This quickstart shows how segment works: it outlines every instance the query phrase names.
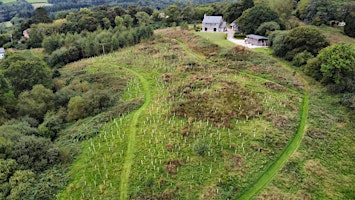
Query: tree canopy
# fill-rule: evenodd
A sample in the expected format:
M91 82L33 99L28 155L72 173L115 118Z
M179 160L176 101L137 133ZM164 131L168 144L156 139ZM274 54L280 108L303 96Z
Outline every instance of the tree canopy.
M242 31L247 34L254 33L255 33L257 29L262 23L267 22L274 21L278 23L279 24L281 24L280 21L278 14L276 12L269 8L264 6L256 6L254 7L249 9L243 12L242 16L237 19L237 23L238 23Z
M314 59L318 60L311 63L309 63L307 67L312 67L314 72L315 69L320 72L320 80L324 85L328 85L333 86L332 91L341 92L355 92L355 46L351 44L340 43L328 47L320 51L319 55ZM310 66L313 64L315 66Z
M344 33L349 36L351 37L355 37L355 12L350 13L346 18L345 21L346 24L344 28Z
M313 27L309 26L302 26L291 30L285 33L276 32L276 33L271 35L270 39L271 45L274 51L274 55L284 58L291 61L296 55L305 51L309 52L314 56L316 56L320 50L328 46L329 42L325 36L317 29ZM276 36L280 34L283 35Z
M0 68L4 69L4 74L14 88L14 93L17 95L25 90L31 90L33 86L37 84L41 84L48 87L52 85L52 73L50 68L42 61L38 58L30 54L29 55L16 53L17 54L11 54L5 58L1 64L0 63Z

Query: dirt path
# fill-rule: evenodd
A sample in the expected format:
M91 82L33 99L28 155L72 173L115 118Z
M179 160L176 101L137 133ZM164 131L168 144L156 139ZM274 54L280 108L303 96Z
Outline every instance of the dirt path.
M256 182L249 187L240 197L237 197L237 199L251 199L257 195L271 182L273 178L277 173L286 163L290 158L297 150L301 143L305 133L308 115L309 105L309 87L308 83L304 80L302 76L298 74L299 78L301 79L305 86L305 94L303 94L303 98L300 122L296 134L284 149L276 161L270 165L270 167L258 178ZM197 59L208 64L210 63L206 60L193 52L180 41L180 45L184 50L184 51ZM262 79L267 80L276 84L278 84L271 80L266 79L262 77L257 76L253 74L246 73L246 74L254 77L258 77ZM300 93L290 88L287 89L295 92Z
M147 108L151 101L151 92L150 87L148 82L142 75L135 71L126 67L122 68L138 77L143 87L144 92L145 96L145 101L143 105L133 114L132 120L130 124L130 131L128 140L128 146L124 163L123 168L120 179L120 199L123 200L128 199L129 177L131 169L133 157L134 157L136 138L136 127L138 120L138 119L141 114L143 110Z

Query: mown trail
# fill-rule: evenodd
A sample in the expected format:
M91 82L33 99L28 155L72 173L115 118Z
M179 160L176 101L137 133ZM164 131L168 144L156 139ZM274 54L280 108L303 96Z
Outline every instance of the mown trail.
M128 145L126 153L126 155L120 179L120 199L123 200L128 199L128 195L129 179L132 163L133 157L134 157L136 138L136 127L138 120L138 119L141 114L143 110L147 108L151 101L151 92L150 87L148 82L142 75L135 71L126 67L123 67L123 69L133 74L138 77L143 87L144 92L145 96L145 101L143 105L133 114L132 120L130 124L129 132Z
M279 157L261 176L243 195L238 198L239 199L251 199L259 193L271 182L273 178L277 173L297 150L300 145L302 140L305 133L305 129L308 115L309 103L309 97L307 93L303 98L301 114L301 118L299 126L295 136L293 138L285 148Z
M284 149L280 155L275 162L270 165L268 169L258 178L256 182L251 185L240 197L236 197L236 199L251 199L260 193L272 180L277 173L286 163L295 152L296 152L300 145L305 134L308 115L309 107L309 86L306 80L304 80L302 76L298 74L299 78L301 79L305 86L305 94L303 94L303 99L301 111L300 116L300 122L296 134ZM210 64L208 60L204 59L203 57L193 52L180 41L179 44L184 50L188 54L189 54L200 61L205 63ZM252 74L246 73L247 75L269 81L279 85L279 84L271 80ZM287 88L290 90L297 93L301 94L301 93L291 88ZM281 66L284 66L283 62Z

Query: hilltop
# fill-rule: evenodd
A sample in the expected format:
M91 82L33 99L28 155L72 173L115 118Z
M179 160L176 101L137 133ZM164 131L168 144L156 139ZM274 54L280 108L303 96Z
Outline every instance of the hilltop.
M343 185L344 190L303 187L301 183L297 185L301 189L283 192L286 188L280 187L276 184L282 182L292 188L293 179L283 180L290 174L283 174L295 165L301 170L292 172L301 175L300 181L322 177L330 177L321 184L335 185L340 184L340 179L331 179L338 171L333 171L335 162L328 157L326 163L319 157L328 156L317 150L320 146L308 146L313 142L325 142L331 146L336 145L339 135L330 137L320 136L320 132L326 135L331 134L331 130L327 130L318 125L335 118L319 118L316 114L321 109L323 114L333 109L329 100L317 103L316 96L325 94L318 88L307 89L307 84L301 75L270 57L239 47L229 49L218 46L189 32L183 32L177 29L169 29L156 32L156 38L152 41L95 59L83 61L66 66L65 70L84 64L92 71L92 66L100 65L99 71L114 68L121 69L134 76L126 90L126 97L145 99L140 109L130 114L114 120L106 125L97 137L83 143L83 151L69 173L72 178L66 190L59 195L60 199L77 198L130 198L134 199L151 198L185 199L198 198L219 199L236 198L253 189L254 185L265 173L270 171L276 161L287 163L276 178L260 197L268 197L277 194L287 198L297 195L328 198L334 195L346 197L351 185ZM345 118L339 119L343 127L337 126L343 134L341 147L345 147L351 143L351 124ZM351 166L350 151L344 149L342 153L343 161L349 164L342 166L344 176L350 180L353 174L347 166ZM309 113L304 107L308 103L301 100L311 91L309 124L306 130L300 129L305 122L301 115ZM282 154L290 156L299 144L290 144L297 139L302 148L290 158ZM314 174L310 165L323 169L328 173ZM290 149L290 153L282 153L285 149ZM290 163L279 159L292 159ZM255 196L258 190L251 192ZM301 160L300 155L306 155ZM302 191L302 194L292 192Z

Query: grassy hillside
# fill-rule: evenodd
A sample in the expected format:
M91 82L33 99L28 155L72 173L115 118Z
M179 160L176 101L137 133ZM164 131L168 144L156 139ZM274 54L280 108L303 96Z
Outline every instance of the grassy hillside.
M322 88L296 70L281 63L267 55L238 47L226 48L226 42L219 46L217 37L212 41L189 32L183 32L176 29L158 30L154 40L111 54L74 63L63 68L68 74L74 68L80 68L87 73L96 73L100 71L113 72L120 77L128 76L128 83L123 98L126 102L139 100L144 102L136 111L115 119L105 125L97 136L82 143L82 152L71 168L69 174L71 179L66 189L59 194L58 199L222 199L254 196L261 192L257 199L313 198L318 199L331 198L348 199L353 198L354 172L352 168L354 161L351 156L353 141L351 133L353 128L345 110L337 104L337 99L325 93Z
M176 30L159 31L155 40L120 52L89 60L93 63L87 66L88 70L97 65L106 66L102 69L119 68L134 76L126 90L126 98L144 98L146 103L138 110L127 116L116 119L105 127L98 137L83 143L83 153L74 164L70 173L72 178L66 190L59 195L60 199L97 198L121 199L164 198L194 199L199 198L225 198L239 196L257 180L279 156L296 132L300 121L300 112L304 85L290 70L285 69L274 60L242 48L225 49L190 33Z

